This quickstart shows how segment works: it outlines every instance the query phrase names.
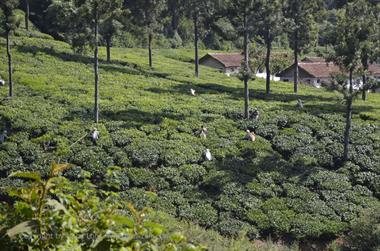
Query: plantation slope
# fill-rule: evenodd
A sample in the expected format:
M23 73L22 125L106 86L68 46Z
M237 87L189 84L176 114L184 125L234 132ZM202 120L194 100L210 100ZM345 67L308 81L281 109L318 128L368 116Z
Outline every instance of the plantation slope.
M100 80L100 124L95 126L100 130L100 138L96 146L86 136L92 127L93 95L93 67L91 56L74 55L68 44L44 38L30 38L21 36L14 38L15 98L6 100L7 88L0 87L0 129L7 129L9 137L5 143L0 145L0 186L4 188L18 183L5 178L7 173L17 170L39 170L46 173L51 160L65 161L77 166L64 174L69 178L80 180L83 175L90 175L95 184L104 189L119 191L126 200L131 200L137 207L150 206L176 216L216 230L225 235L238 236L244 230L250 238L266 236L306 239L314 238L329 239L349 230L351 221L365 208L379 208L380 188L380 138L378 128L380 124L380 94L370 94L367 102L356 101L354 105L354 121L350 162L341 165L344 105L339 94L301 85L299 95L292 94L292 83L272 83L272 93L270 97L265 96L263 79L251 82L251 106L260 108L261 116L258 121L245 121L241 119L243 104L243 90L241 81L233 77L228 77L212 69L201 67L201 78L194 78L190 50L154 50L154 69L148 67L146 49L112 49L113 63L105 64L105 49L101 49ZM247 128L255 131L258 136L254 143L241 140ZM194 134L203 124L210 131L207 140L201 139ZM0 75L5 77L7 70L5 53L1 53ZM305 105L304 111L296 111L295 106L297 98L301 98ZM211 150L214 159L209 162L203 160L206 147ZM190 96L190 87L196 90L197 96ZM3 49L5 41L1 38L0 45Z

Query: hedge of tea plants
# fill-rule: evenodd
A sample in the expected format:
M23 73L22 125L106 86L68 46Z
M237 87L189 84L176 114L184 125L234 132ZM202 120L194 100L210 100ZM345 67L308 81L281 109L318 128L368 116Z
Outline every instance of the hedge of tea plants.
M101 60L100 72L101 122L96 125L92 123L93 89L92 63L90 55L74 55L67 44L49 39L16 36L13 48L15 73L15 98L6 100L6 87L0 87L0 129L8 130L8 138L0 147L1 199L8 200L5 188L19 186L20 181L7 178L8 173L19 171L38 171L47 176L51 160L70 163L74 166L63 174L72 181L81 182L87 178L101 190L116 192L123 200L130 201L139 209L149 207L169 213L178 218L193 222L227 236L237 237L243 234L253 239L270 236L277 238L305 240L312 239L331 239L348 232L362 210L379 210L380 186L380 145L379 124L380 94L370 94L367 102L355 102L349 163L342 163L342 138L344 127L344 106L338 94L302 85L298 96L292 94L292 84L277 82L272 84L273 93L268 97L264 95L265 84L261 79L251 83L251 107L257 107L262 114L258 120L242 120L243 95L242 84L237 78L226 76L206 67L201 67L201 78L193 78L192 64L182 58L191 58L191 51L179 51L180 58L174 53L154 51L154 68L150 69L147 64L146 51L142 49L113 49L114 61L108 64ZM243 141L246 129L254 131L257 137L255 142ZM100 131L100 139L94 144L89 135L94 126ZM203 125L209 129L207 139L202 139L195 134ZM305 109L301 111L295 110L296 98L304 99ZM0 76L6 78L6 64L0 64ZM206 149L210 149L213 159L208 162L204 155ZM196 89L196 97L190 96L190 88ZM1 53L1 60L5 62L5 55Z

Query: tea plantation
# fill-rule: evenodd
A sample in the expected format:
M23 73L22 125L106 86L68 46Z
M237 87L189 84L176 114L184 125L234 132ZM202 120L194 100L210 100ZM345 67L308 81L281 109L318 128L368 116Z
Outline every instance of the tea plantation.
M339 94L301 85L298 95L292 94L292 83L272 83L272 94L267 98L263 79L250 82L252 108L256 107L262 112L259 120L242 120L243 84L236 78L226 76L210 68L201 67L200 79L193 78L192 50L154 50L154 69L149 69L146 49L112 49L113 62L109 64L105 63L105 50L101 48L100 83L100 124L93 125L93 68L91 55L74 55L69 45L36 33L32 36L17 36L14 40L15 98L7 99L7 87L0 87L0 130L7 129L9 138L0 146L0 182L2 199L8 199L4 191L7 187L18 186L20 181L7 178L8 174L15 171L39 171L47 175L51 160L70 163L75 166L63 174L71 180L80 182L87 176L100 189L117 192L123 200L132 202L137 208L150 207L231 237L238 237L243 230L251 239L271 237L287 240L331 240L349 231L352 223L364 209L380 210L380 94L370 94L367 101L355 101L350 153L352 161L341 164L344 123L344 104ZM7 77L6 54L1 50L0 76ZM258 136L255 142L243 141L246 129L254 130ZM96 145L90 140L89 133L94 126L101 132ZM195 132L203 126L208 128L208 139L201 139ZM305 109L299 112L295 107L298 97L304 101ZM214 158L207 162L203 153L209 148ZM190 96L190 88L196 89L196 96ZM5 48L5 40L0 39L0 47Z

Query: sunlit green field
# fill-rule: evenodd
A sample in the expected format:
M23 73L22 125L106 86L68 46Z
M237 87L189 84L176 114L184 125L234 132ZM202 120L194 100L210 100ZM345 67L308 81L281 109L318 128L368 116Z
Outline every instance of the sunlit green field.
M148 68L147 50L112 48L112 64L105 63L105 48L100 49L100 124L93 125L93 67L91 55L75 55L68 44L50 39L40 38L14 37L13 53L15 88L15 98L7 99L7 87L0 87L0 129L7 129L10 137L0 148L0 186L4 188L13 184L5 177L9 172L17 170L35 170L46 171L51 160L73 163L76 167L64 174L74 180L80 178L84 170L89 172L93 182L103 189L108 182L116 185L112 188L139 207L149 206L208 228L212 228L227 236L237 236L244 230L251 239L270 236L304 240L314 238L332 239L349 229L351 221L365 208L379 207L380 185L380 138L378 128L380 124L380 94L370 94L367 101L356 100L354 104L354 123L351 153L352 161L343 166L341 162L345 107L340 94L301 85L297 96L292 93L293 83L272 82L272 95L265 96L265 81L260 79L250 82L250 106L259 108L261 115L259 121L246 121L242 119L243 103L243 84L238 78L226 76L212 69L202 66L199 80L193 76L192 50L154 50L153 69ZM7 75L5 41L1 39L0 74L4 79ZM100 131L100 138L96 146L86 136L95 125ZM258 136L255 142L242 141L247 128L255 131ZM194 133L203 125L209 129L207 140L203 140ZM297 98L304 100L305 110L297 111L295 107ZM214 160L207 162L203 156L206 148L211 150ZM120 166L111 178L107 169L113 166ZM196 90L197 96L190 96L190 87Z

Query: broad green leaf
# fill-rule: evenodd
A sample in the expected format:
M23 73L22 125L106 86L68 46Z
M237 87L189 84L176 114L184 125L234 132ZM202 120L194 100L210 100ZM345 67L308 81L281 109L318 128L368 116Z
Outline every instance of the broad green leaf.
M51 173L53 177L58 175L58 174L71 167L71 165L69 164L58 164L54 162L53 162L51 166Z
M25 179L33 180L37 182L41 182L42 179L41 178L40 174L37 172L14 172L9 175L9 177Z
M33 229L33 228L37 227L37 221L33 221L34 220L30 221L26 221L19 224L8 230L6 233L11 239L19 234L23 233L27 233L31 234Z
M129 228L133 228L135 224L134 221L129 218L130 217L118 215L114 215L110 217L112 218L111 219L116 223L120 225L125 225L129 227Z
M69 214L69 213L65 206L56 200L52 199L48 199L46 203L46 205L53 207L54 209L58 211L62 211L67 214Z

